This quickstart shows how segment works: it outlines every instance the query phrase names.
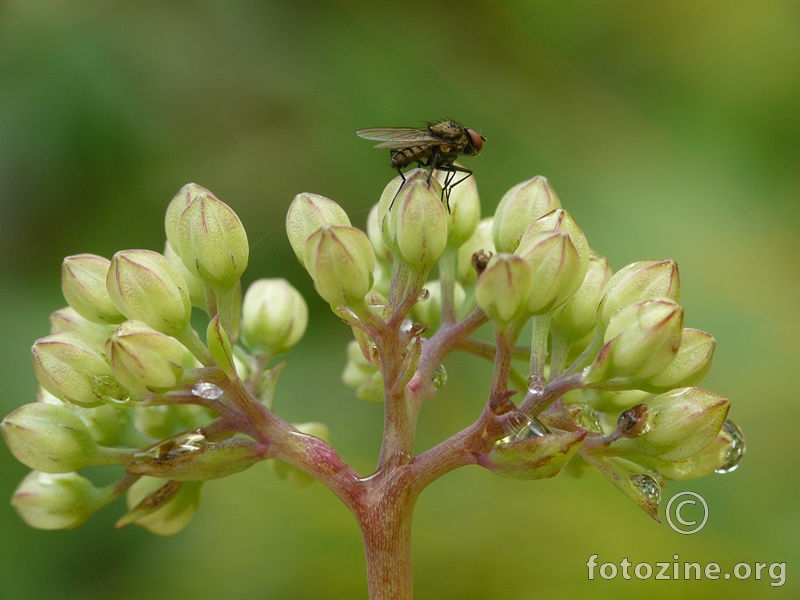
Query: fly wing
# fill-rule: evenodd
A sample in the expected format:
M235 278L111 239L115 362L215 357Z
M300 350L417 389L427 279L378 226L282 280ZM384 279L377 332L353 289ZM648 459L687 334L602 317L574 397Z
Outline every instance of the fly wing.
M397 149L415 146L427 146L440 144L442 140L432 134L426 129L403 127L391 127L387 128L370 128L360 129L356 131L356 135L365 139L373 140L382 142L375 146L376 148Z

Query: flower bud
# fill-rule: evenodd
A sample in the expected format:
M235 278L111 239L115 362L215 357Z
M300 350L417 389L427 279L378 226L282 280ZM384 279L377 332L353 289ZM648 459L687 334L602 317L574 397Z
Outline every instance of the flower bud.
M165 227L169 243L182 260L187 269L212 287L226 289L235 287L247 265L249 256L248 240L243 225L234 211L205 188L188 183L179 193L168 208ZM188 205L178 214L179 208L184 206L190 198Z
M576 342L591 333L595 327L597 318L597 311L601 293L612 273L610 262L604 257L597 255L590 255L584 279L577 291L561 306L554 311L551 322L552 331L570 343Z
M20 462L33 469L49 473L66 473L92 465L111 464L122 460L114 460L97 445L83 421L67 406L37 402L24 405L6 416L1 425L6 444L12 453Z
M166 242L163 254L168 260L178 271L183 278L187 285L190 297L191 305L206 310L206 291L202 280L194 273L188 270L181 259L172 247L169 242Z
M456 248L462 245L473 233L480 219L480 203L475 177L469 176L464 181L460 181L457 186L450 188L450 194L446 204L450 207L447 213L447 230L448 234L447 245ZM440 183L444 183L444 179L449 173L436 170L433 175Z
M183 331L188 324L191 314L191 306L187 284L176 268L161 254L147 250L124 250L116 253L112 258L107 280L107 285L110 296L120 312L130 319L142 321L154 329L168 335L172 335Z
M646 378L662 371L674 358L680 346L683 322L683 307L669 299L656 299L635 303L616 312L610 321L605 333L604 346L584 377L585 383L595 383L616 378Z
M649 260L631 263L614 274L609 280L602 294L599 306L599 320L602 325L607 324L613 315L619 310L634 303L659 297L667 298L679 303L680 293L680 285L678 267L674 261L668 260L657 261Z
M488 255L494 254L495 250L492 234L493 224L493 218L485 218L479 222L472 235L459 249L458 254L458 280L465 286L473 285L477 281L478 273L473 264L472 258L475 253L481 251Z
M378 218L379 204L375 204L371 209L368 216L366 226L366 231L375 252L377 260L387 265L391 265L392 261L392 251L385 243Z
M503 196L494 214L493 234L495 247L502 252L514 252L519 244L522 235L533 222L555 209L561 207L560 201L546 178L537 176L513 187Z
M103 257L91 254L80 254L66 257L62 264L62 292L69 305L82 316L88 320L97 323L118 323L125 320L124 316L120 313L110 298L106 285L106 280L110 261Z
M654 397L646 402L648 417L651 426L647 431L634 438L619 439L611 443L608 450L614 454L654 456L663 460L674 461L684 460L699 453L717 438L729 411L729 400L723 396L695 387L677 389Z
M245 470L264 459L268 446L239 436L216 442L209 441L199 430L182 433L160 442L134 455L134 461L126 465L126 472L178 481L202 481L229 476Z
M99 349L103 347L105 342L116 327L116 325L106 325L90 321L84 318L71 307L67 306L50 314L50 334L63 333L68 333L85 343L92 348Z
M334 225L341 226L350 226L351 223L347 214L337 203L320 195L309 193L302 193L295 196L288 210L286 220L286 231L291 246L301 265L307 268L305 256L305 245L308 238L321 227Z
M564 303L578 288L583 278L584 269L581 265L579 255L568 234L560 231L534 233L525 238L525 242L517 247L516 255L520 256L528 263L532 273L532 279L527 309L530 314L542 314Z
M41 338L33 344L32 353L35 374L42 387L59 399L84 407L96 406L102 402L120 402L126 400L128 396L127 390L115 380L108 362L102 354L70 333L58 333Z
M475 299L478 306L486 313L487 317L502 328L519 318L528 314L528 300L531 292L532 276L531 268L523 258L512 254L504 253L498 253L491 258L486 268L478 278L475 288Z
M244 297L242 320L242 340L250 349L257 349L269 355L276 355L284 353L298 342L305 332L308 321L308 310L307 305L301 294L284 279L260 279L251 284Z
M33 471L24 478L12 496L12 505L18 514L27 525L39 529L48 530L71 529L83 524L101 505L101 492L87 479L73 472L61 474L52 474Z
M428 293L427 298L418 302L414 307L412 313L414 318L423 325L432 329L437 329L441 323L442 300L441 284L439 280L434 280L426 283L424 288ZM462 286L458 282L454 282L453 297L455 311L457 313L467 297Z
M577 431L556 431L542 435L531 435L521 440L508 443L497 443L488 454L480 454L476 456L478 464L502 476L518 479L529 480L549 478L557 475L575 454L588 433L587 429Z
M396 198L392 209L385 217L384 239L389 247L395 249L399 258L411 269L418 273L427 274L438 261L445 249L447 242L447 214L434 185L428 186L422 176L408 179Z
M162 391L175 387L180 381L183 374L183 362L187 352L184 346L173 338L153 329L141 321L130 320L122 323L112 335L106 346L106 352L109 357L115 377L133 393L142 394L152 391Z
M141 477L132 485L127 494L128 513L118 520L116 527L120 528L133 523L142 526L152 533L165 536L177 533L187 525L196 511L199 503L202 483L198 481L180 482L148 477Z
M384 401L384 387L382 375L376 366L371 363L365 358L357 341L353 340L347 346L347 362L342 373L342 380L345 385L356 390L356 397L360 400L379 403Z
M306 267L320 296L332 305L345 305L349 306L361 304L365 295L369 292L373 282L372 275L375 264L375 255L367 235L356 228L347 226L328 225L320 228L309 237L305 247Z
M661 499L661 489L664 481L658 472L650 471L644 466L628 459L614 456L604 456L602 457L593 457L590 462L616 487L626 496L633 501L652 518L658 522L658 509Z
M682 333L679 349L672 362L660 372L650 377L642 387L647 390L657 392L695 385L701 381L710 369L716 344L715 339L708 333L695 329L685 328Z

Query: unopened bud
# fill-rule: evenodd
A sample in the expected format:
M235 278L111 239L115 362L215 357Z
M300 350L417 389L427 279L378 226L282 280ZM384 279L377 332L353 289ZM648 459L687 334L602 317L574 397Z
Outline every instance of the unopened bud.
M616 312L633 303L658 298L667 298L679 303L680 295L680 285L678 267L674 261L668 260L657 261L651 260L633 262L617 271L608 281L601 297L598 316L602 325L607 324Z
M65 258L62 264L62 292L69 305L85 318L96 323L118 323L126 319L113 304L107 289L106 282L110 261L103 257L91 254L80 254L71 256Z
M583 378L588 383L595 383L616 378L647 378L661 371L672 362L680 346L683 322L683 307L669 299L657 299L640 302L626 307L615 313L611 319L606 330L604 339L606 343Z
M493 218L485 218L480 221L469 239L460 246L458 253L458 280L465 286L473 285L476 281L479 274L475 268L473 262L474 253L482 252L486 256L492 255L495 251L492 234L493 224Z
M554 311L551 322L552 331L570 343L575 343L592 332L596 325L598 306L601 293L612 273L609 261L604 257L597 255L590 255L584 279L577 291L561 306Z
M495 212L493 230L495 247L502 252L515 252L522 236L529 226L536 220L555 209L561 207L560 201L546 178L537 176L513 187L503 196Z
M480 219L480 201L474 176L468 176L464 181L460 181L455 187L451 187L449 197L446 201L449 211L447 211L447 229L448 233L447 246L459 248L473 233ZM435 171L434 175L442 184L449 173L441 171Z
M38 529L49 530L72 529L84 523L100 506L101 492L87 479L73 472L61 474L52 474L34 471L24 478L13 494L11 503L18 514L27 525Z
M250 349L258 349L270 355L282 354L297 343L305 332L308 322L308 309L305 301L299 292L284 279L261 279L252 283L245 294L242 315L242 340Z
M560 231L551 231L547 232L537 232L526 237L523 244L519 245L515 253L523 258L531 268L532 279L527 308L530 314L542 314L564 303L578 288L582 280L585 269L581 264L579 255L568 234Z
M477 280L475 288L475 300L478 305L490 319L502 328L519 318L528 314L528 302L531 291L532 279L532 272L530 267L524 259L516 255L505 253L500 253L493 255L486 268Z
M173 338L153 329L141 321L129 320L120 325L110 338L106 346L106 352L109 357L112 369L117 380L134 393L142 394L151 391L161 391L170 389L178 384L183 374L183 362L187 352L184 346Z
M187 284L176 268L161 254L147 250L124 250L116 253L112 258L107 281L108 292L119 311L129 319L141 321L160 332L170 335L183 331L188 324L191 314L191 305Z
M178 194L168 208L165 226L168 241L190 272L194 273L207 284L216 288L229 289L236 286L248 263L249 249L246 233L240 219L232 209L207 190L194 184L188 184Z
M508 443L497 443L488 454L476 456L478 464L502 476L511 478L529 480L549 478L557 475L575 454L588 433L587 429L569 432L563 431L550 432L544 435L530 435L521 440Z
M652 392L667 391L674 388L692 386L700 382L710 369L716 344L715 339L708 333L697 329L685 328L682 333L680 346L673 360L663 370L649 378L642 387Z
M81 418L70 408L66 406L38 402L24 405L11 413L2 421L2 431L8 447L18 460L32 469L49 473L66 473L90 466L123 462L121 455L112 449L99 447Z
M148 477L141 477L132 485L127 494L128 513L118 520L116 527L120 528L133 523L142 526L152 533L165 536L177 533L187 525L196 511L199 504L202 482L194 481L180 482Z
M350 226L351 222L345 211L335 202L325 197L310 193L302 193L295 196L288 209L286 220L286 231L291 246L300 263L306 268L305 247L307 239L316 231L322 227L334 225L341 226Z
M314 282L315 288L322 298L332 305L344 305L349 306L360 305L372 286L375 263L375 255L366 234L354 227L330 225L320 228L309 237L305 247L306 267Z
M99 352L69 333L58 333L41 338L33 344L32 353L35 374L42 387L59 399L81 406L88 407L95 406L103 402L120 402L127 399L129 393L114 377L106 358Z

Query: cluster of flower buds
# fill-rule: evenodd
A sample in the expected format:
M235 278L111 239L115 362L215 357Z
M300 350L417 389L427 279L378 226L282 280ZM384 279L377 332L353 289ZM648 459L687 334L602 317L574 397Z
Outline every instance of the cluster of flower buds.
M592 465L656 519L663 479L688 479L735 469L745 450L742 433L728 418L729 400L697 386L710 367L716 340L704 331L685 328L677 265L670 260L633 262L614 273L608 260L594 251L545 178L539 176L514 186L503 196L493 216L482 219L474 177L449 188L449 205L442 204L441 176L417 169L391 181L370 213L365 232L352 225L346 212L332 200L308 192L297 195L289 207L285 225L291 246L321 296L354 331L342 379L363 400L386 403L383 457L410 457L419 406L447 382L442 359L459 349L495 361L486 408L469 435L455 436L441 446L501 475L527 479L553 477L568 463ZM309 314L302 296L284 279L258 279L242 294L240 279L248 261L248 238L236 214L206 189L191 183L180 190L166 210L166 251L123 250L108 259L86 253L65 258L61 287L68 306L51 315L51 334L35 341L32 352L40 399L7 415L1 427L10 450L33 471L19 486L12 501L24 521L39 528L74 528L102 506L127 493L129 511L118 524L136 523L165 536L182 529L197 508L202 481L231 475L269 458L277 475L301 483L346 472L327 442L328 431L321 423L288 424L270 410L281 363L270 367L270 361L296 344L306 329ZM115 483L98 488L76 471L96 465L120 465L125 472ZM205 340L192 326L193 308L208 314ZM494 339L481 338L481 326L491 322ZM355 485L357 478L343 474L339 486ZM530 331L530 345L517 344L523 331Z
M51 333L33 343L33 368L40 384L39 401L19 407L2 421L2 430L11 453L32 470L13 495L13 505L27 524L43 529L76 527L103 505L126 493L130 510L119 522L119 527L134 522L158 534L171 534L184 527L196 509L202 481L235 473L271 456L268 446L244 434L235 400L237 386L245 386L266 407L270 406L280 365L268 370L268 361L296 344L305 332L309 314L304 299L285 279L262 279L251 284L242 299L240 278L249 260L247 234L235 213L206 189L191 183L181 189L168 207L165 224L167 242L164 254L146 250L122 250L109 259L88 253L67 257L62 264L62 290L68 306L51 314ZM98 487L76 471L96 465L120 465L124 471L118 482ZM205 340L190 325L194 307L209 316Z

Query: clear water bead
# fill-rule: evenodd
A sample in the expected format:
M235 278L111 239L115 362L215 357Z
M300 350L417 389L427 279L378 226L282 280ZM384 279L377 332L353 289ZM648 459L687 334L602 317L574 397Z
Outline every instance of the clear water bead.
M661 485L653 476L640 473L631 475L630 478L631 482L635 488L651 505L656 506L660 503L661 497Z
M218 386L210 383L203 382L197 384L192 387L192 394L199 397L209 400L215 400L222 396L223 392Z
M742 431L736 424L729 420L726 420L721 430L731 438L731 442L722 464L714 472L722 474L731 472L737 469L746 450L746 445L744 435Z

